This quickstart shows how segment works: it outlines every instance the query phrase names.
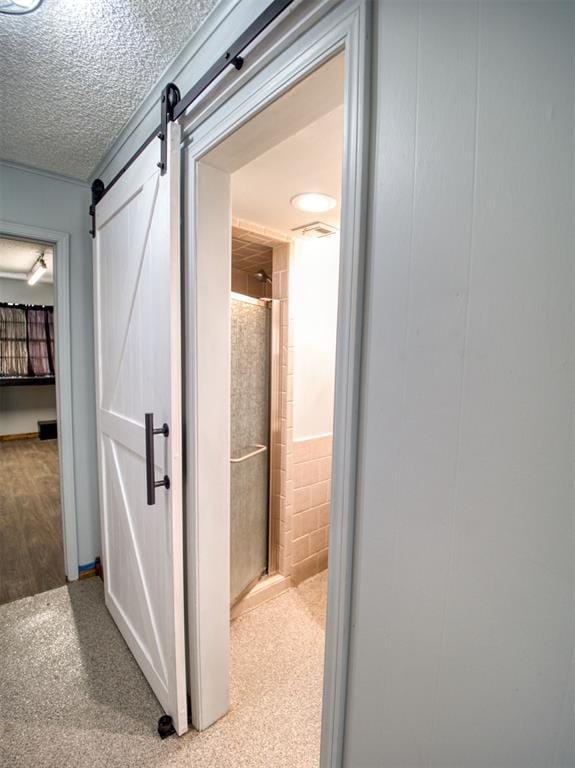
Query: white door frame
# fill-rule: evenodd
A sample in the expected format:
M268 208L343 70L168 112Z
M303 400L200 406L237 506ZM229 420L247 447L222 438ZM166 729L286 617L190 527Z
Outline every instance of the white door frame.
M197 250L197 196L198 170L203 157L244 123L335 54L345 50L344 154L334 429L332 500L330 523L328 594L321 757L322 768L342 765L350 617L351 573L355 507L357 422L359 391L367 187L369 65L369 0L345 0L339 3L305 0L303 16L295 14L272 34L268 47L265 41L250 54L252 64L225 99L216 95L217 110L204 109L205 119L183 118L185 137L185 267L187 362L184 395L188 417L186 441L189 664L193 724L200 729L211 721L203 710L209 684L208 671L228 666L212 636L229 606L215 605L208 586L228 578L226 546L214 546L212 510L198 507L195 482L201 478L198 472L197 422L199 409L197 381L197 318L198 286L196 278Z
M56 342L56 386L58 430L60 497L64 551L65 575L70 582L78 579L78 551L75 484L74 479L74 454L72 392L70 310L70 254L69 250L70 234L63 232L0 220L0 234L28 240L34 240L52 244L54 249L55 330Z

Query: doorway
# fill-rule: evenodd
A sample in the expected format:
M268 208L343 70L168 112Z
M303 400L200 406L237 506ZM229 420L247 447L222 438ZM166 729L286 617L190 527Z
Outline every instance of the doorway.
M0 603L5 603L63 585L66 581L61 507L56 384L56 350L58 343L55 320L54 249L51 243L0 236L0 470L4 479L0 489L1 503Z
M182 112L137 152L94 207L95 308L98 418L106 602L139 664L180 735L186 730L185 685L190 695L192 724L201 732L230 711L230 458L244 459L243 444L232 454L230 417L231 383L230 369L232 204L231 175L342 104L345 147L342 180L342 225L335 377L338 383L330 409L334 434L330 491L329 553L330 561L324 713L322 731L330 742L344 685L351 544L361 285L364 91L361 76L365 60L364 5L343 4L326 18L320 41L315 27L297 35L290 29L281 55L268 57L259 68L242 70L235 92L210 104L207 115L196 109L185 117ZM292 563L286 503L277 516L268 502L269 542L277 520L280 540L253 572L268 587L272 578L290 588ZM303 557L302 575L311 563L325 566L327 530L318 534L319 550ZM185 226L183 318L179 315L180 283L179 237L182 220ZM287 487L287 470L271 461L268 491ZM294 233L287 233L287 267L279 268L277 286L288 285ZM321 223L305 218L301 235L336 236ZM287 303L280 314L285 350L289 358L289 314ZM254 138L241 130L259 115L265 118ZM306 519L317 519L323 501L309 488L313 507ZM323 75L324 83L314 99L306 96L308 85ZM184 426L184 484L180 480L180 427ZM180 490L186 491L184 547L182 543ZM339 66L344 76L339 80L325 76L324 66ZM280 390L281 409L288 407L288 365L284 366L286 391ZM184 212L180 217L180 161L184 170ZM231 136L239 142L219 156L217 152ZM246 438L258 453L264 444L257 435ZM156 409L157 392L169 394L171 400ZM180 397L180 355L184 355L184 391ZM281 411L272 409L268 417L270 432ZM187 614L183 605L183 572L185 557ZM277 108L285 110L284 96L291 100L287 114L278 115ZM313 528L298 536L310 544ZM121 323L114 322L112 309L122 311ZM246 579L236 597L251 586L252 579ZM275 551L278 573L270 565ZM144 509L159 502L161 510ZM322 710L320 679L318 714ZM285 438L291 440L286 419ZM145 330L153 322L154 334Z
M193 392L198 436L188 455L195 458L187 477L193 492L187 512L192 542L206 542L204 523L210 528L211 557L218 560L220 572L204 582L213 588L210 610L203 613L200 632L207 630L211 642L195 654L197 638L191 632L191 680L205 688L191 687L193 724L201 731L228 711L228 690L236 701L237 622L246 621L292 591L302 609L285 610L275 632L285 634L285 621L297 626L304 616L316 616L324 643L331 500L336 346L347 342L336 330L343 321L339 299L339 261L345 109L344 104L345 54L339 51L309 71L302 79L201 156L195 167L194 189L195 215L194 285L195 309ZM313 679L314 690L299 690L300 701L318 701L312 719L320 732L323 669L320 661ZM296 676L300 659L294 654L285 671ZM209 678L196 666L210 654ZM238 581L239 559L251 566ZM196 604L190 608L192 630ZM305 192L312 198L299 203ZM193 583L190 595L198 599Z

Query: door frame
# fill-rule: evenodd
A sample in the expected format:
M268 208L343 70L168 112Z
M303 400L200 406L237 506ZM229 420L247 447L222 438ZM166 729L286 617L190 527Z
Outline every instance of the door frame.
M56 343L56 385L60 494L60 504L64 550L65 575L70 582L79 578L75 481L74 483L74 443L72 397L71 333L70 320L70 233L0 220L0 234L16 238L52 244L54 251L54 281L55 303L54 312Z
M225 524L218 533L212 510L198 506L196 482L200 479L198 438L198 336L197 307L201 294L197 283L198 179L202 158L251 118L334 55L345 51L343 199L342 204L332 487L329 552L328 599L321 748L321 767L342 765L351 605L351 580L354 531L359 384L363 306L363 292L369 114L369 17L372 9L369 0L345 0L337 4L321 0L304 4L305 18L296 15L251 53L252 63L238 79L236 89L224 99L216 93L214 106L205 108L200 119L182 117L184 144L184 195L186 215L184 230L186 356L184 395L187 415L186 439L189 672L193 725L200 730L214 720L205 710L206 701L213 703L207 680L212 670L225 677L229 660L222 655L225 611L229 615L229 605L220 605L229 569L226 565ZM226 712L221 706L218 717Z

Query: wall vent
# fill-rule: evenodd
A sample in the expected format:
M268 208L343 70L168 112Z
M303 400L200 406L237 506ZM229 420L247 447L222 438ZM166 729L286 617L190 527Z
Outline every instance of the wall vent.
M337 228L323 222L316 221L296 228L293 228L292 231L296 236L308 239L311 238L319 238L331 235L337 232Z

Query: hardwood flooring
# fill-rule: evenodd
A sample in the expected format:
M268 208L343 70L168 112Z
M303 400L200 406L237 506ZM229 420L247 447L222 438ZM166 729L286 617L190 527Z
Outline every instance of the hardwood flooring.
M60 505L58 451L57 440L25 439L27 440L0 441L0 604L48 590L65 584L62 531Z

